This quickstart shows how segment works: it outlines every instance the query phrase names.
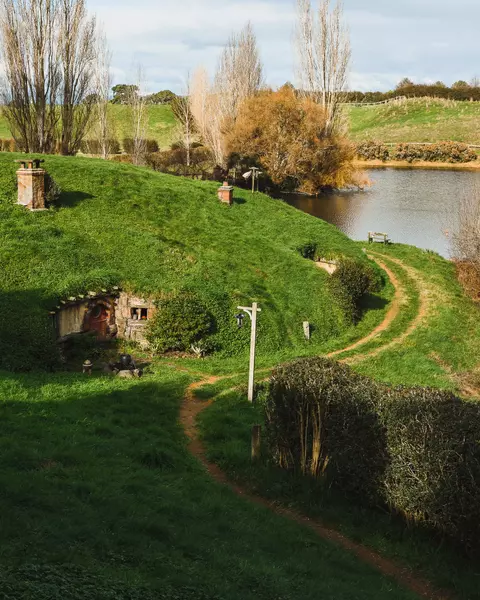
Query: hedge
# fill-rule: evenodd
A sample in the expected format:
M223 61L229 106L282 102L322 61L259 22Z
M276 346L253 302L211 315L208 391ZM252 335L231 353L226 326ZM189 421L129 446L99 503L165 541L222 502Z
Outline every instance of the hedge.
M390 158L389 150L387 146L381 142L371 141L366 141L361 143L357 144L356 149L357 155L360 159L367 160L375 160L388 161Z
M432 144L399 144L396 148L393 157L394 160L404 160L408 162L423 161L432 162L465 163L475 161L477 157L476 153L472 150L466 144L453 142L443 142Z
M330 485L369 504L381 504L410 521L424 524L432 530L459 542L468 550L480 550L480 403L465 401L448 392L424 388L392 388L355 373L348 367L323 358L300 359L279 367L274 371L265 405L268 440L272 459L280 467L325 480Z
M467 163L477 160L477 154L466 144L455 142L444 142L428 144L399 143L390 152L388 147L383 143L370 140L357 144L356 149L357 156L363 160L381 160L385 162L391 160L406 161L410 163L417 161L435 162L456 163Z
M349 103L370 103L381 102L403 96L409 98L421 98L425 97L446 99L460 101L480 101L480 87L475 87L471 86L450 88L445 86L422 84L415 84L402 87L386 92L364 92L356 91L348 92L345 101Z
M99 140L82 140L80 147L80 151L85 154L99 155L103 154L103 143ZM119 141L113 138L107 140L108 154L113 155L119 154L121 150Z
M159 151L159 146L157 141L153 139L143 139L145 153L154 153ZM124 138L122 142L124 152L128 154L134 154L135 146L135 142L133 138Z

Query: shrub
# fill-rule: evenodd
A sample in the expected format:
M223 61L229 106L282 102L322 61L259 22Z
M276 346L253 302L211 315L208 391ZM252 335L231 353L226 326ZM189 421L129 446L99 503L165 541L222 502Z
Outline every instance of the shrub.
M316 477L323 476L340 489L371 497L377 496L386 460L386 454L383 428L376 412L376 384L361 376L353 373L349 367L321 358L296 361L276 368L272 376L265 407L269 445L273 459L280 467Z
M145 153L155 153L159 151L159 146L157 141L153 139L144 139ZM128 154L134 154L134 148L135 144L134 139L130 138L123 138L123 150Z
M153 139L147 139L146 142L146 152L149 153L154 153L159 151L159 146L157 141Z
M6 138L4 139L0 139L0 147L1 151L6 152L13 152L20 151L21 149L13 138Z
M133 163L133 159L131 155L129 154L120 154L113 156L111 160L118 163L125 164L131 164Z
M369 502L381 503L410 521L422 523L437 532L461 543L468 550L480 550L480 403L461 400L448 392L423 388L390 388L355 373L349 367L321 358L299 360L279 367L273 373L265 406L268 442L273 460L281 467L324 479L326 483Z
M122 142L123 150L125 153L129 154L133 154L134 152L134 142L133 138L124 138Z
M389 462L385 475L384 488L385 500L391 508L402 514L409 520L426 523L433 528L455 538L468 548L479 545L480 525L480 404L463 401L452 394L438 390L417 388L409 389L398 388L388 393L384 392L385 402L380 411L387 435Z
M379 284L372 268L363 262L356 260L347 258L343 258L338 262L337 269L329 279L329 284L330 290L340 305L347 321L354 323L358 322L361 315L362 305L362 301L367 293L376 289Z
M384 144L380 142L370 141L366 141L356 145L356 151L359 158L365 160L380 160L384 162L388 161L390 159L390 155L388 147Z
M183 292L172 297L158 301L158 311L149 324L147 338L154 351L161 353L174 350L182 351L189 350L193 346L206 348L206 339L213 330L213 317L201 302L194 294Z
M211 173L214 166L213 158L211 153L206 147L192 147L190 153L190 164L187 166L187 153L184 147L180 147L172 146L172 149L148 154L146 160L148 165L154 170L175 175L190 176L200 176L205 177L207 173Z
M453 142L443 142L435 144L400 144L396 147L393 158L396 160L403 160L411 163L417 161L437 162L458 163L465 163L475 161L477 157L476 153L465 144Z
M315 242L308 242L303 245L299 247L297 249L301 256L306 259L311 260L315 260L317 252L317 243Z
M102 155L103 153L103 143L98 140L83 140L81 144L80 151L85 154ZM112 155L119 154L121 150L119 141L113 138L107 140L108 154Z

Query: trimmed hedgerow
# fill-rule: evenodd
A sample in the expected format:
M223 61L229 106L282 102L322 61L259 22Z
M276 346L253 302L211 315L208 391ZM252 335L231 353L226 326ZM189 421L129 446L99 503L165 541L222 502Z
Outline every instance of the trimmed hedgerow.
M180 292L174 296L157 301L158 311L148 325L147 338L153 350L159 353L170 351L181 351L190 350L193 346L206 348L206 338L212 333L214 326L214 318L196 295L188 292Z
M89 140L83 140L80 147L80 151L85 154L102 155L104 150L104 144L99 140L91 139ZM106 141L106 145L108 149L108 153L111 155L119 154L121 150L119 141L113 138Z
M316 477L325 476L333 484L343 490L372 498L378 495L387 459L384 430L377 413L377 385L364 377L353 373L349 367L321 358L296 361L276 368L273 373L265 406L268 436L271 453L274 460L280 467Z
M159 146L157 141L153 139L144 139L144 149L146 153L154 153L159 151ZM124 138L122 142L124 152L128 154L133 154L135 149L135 140L132 138Z
M356 145L356 151L358 157L364 160L380 160L384 162L388 161L390 159L390 155L389 150L387 146L381 142L380 143L372 140L368 141L362 142Z
M442 142L433 144L410 144L406 143L397 145L393 157L394 160L413 162L417 161L436 162L459 163L467 163L477 160L477 154L466 144L454 142Z
M480 550L480 403L463 401L449 392L424 388L390 388L355 373L348 367L323 358L296 360L274 370L265 406L269 445L272 458L280 467L316 477L323 477L328 484L370 503L381 503L410 521L422 523L437 532L458 541L468 550Z

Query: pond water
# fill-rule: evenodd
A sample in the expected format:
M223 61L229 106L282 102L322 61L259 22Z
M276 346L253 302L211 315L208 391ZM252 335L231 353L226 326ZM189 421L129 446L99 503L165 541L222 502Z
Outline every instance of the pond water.
M282 195L283 200L303 211L323 219L336 226L354 240L367 240L368 231L386 232L393 242L409 244L435 251L446 257L450 257L450 246L449 235L455 231L460 203L464 197L472 194L475 187L480 191L480 172L439 170L395 169L388 168L371 170L367 173L373 185L364 191L346 192L337 192L314 198L296 194Z

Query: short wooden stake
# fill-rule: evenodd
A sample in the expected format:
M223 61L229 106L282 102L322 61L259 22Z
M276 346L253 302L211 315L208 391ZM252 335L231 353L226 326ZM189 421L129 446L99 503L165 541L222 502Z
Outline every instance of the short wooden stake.
M252 430L252 461L259 460L261 453L261 425L253 425Z

